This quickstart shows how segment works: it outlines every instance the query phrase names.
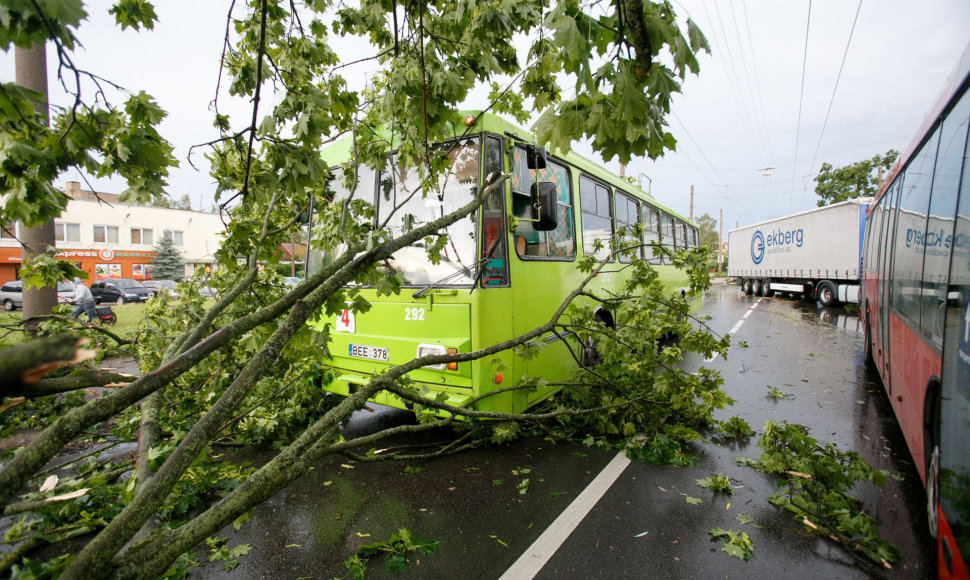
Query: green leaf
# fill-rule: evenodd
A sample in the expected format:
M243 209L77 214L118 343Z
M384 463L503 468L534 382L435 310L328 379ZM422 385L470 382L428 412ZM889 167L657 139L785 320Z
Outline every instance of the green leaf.
M109 9L109 13L115 16L117 22L123 30L129 27L139 31L142 27L150 30L154 28L154 23L158 21L153 5L146 0L119 0L117 4Z
M743 525L746 524L751 523L755 520L749 516L740 512L735 514L735 519L738 523Z
M730 555L742 560L747 560L748 558L743 548L734 544L726 543L722 546L721 550Z

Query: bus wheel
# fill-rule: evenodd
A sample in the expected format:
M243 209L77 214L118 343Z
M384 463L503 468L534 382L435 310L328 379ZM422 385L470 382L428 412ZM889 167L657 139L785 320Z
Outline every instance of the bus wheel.
M592 339L590 338L583 342L582 349L580 355L580 363L582 367L587 368L595 367L602 363L602 356L599 352Z
M927 398L924 405L923 422L923 439L924 443L926 502L928 528L932 537L937 538L938 528L937 510L939 495L939 448L940 432L939 428L940 414L940 407L939 384L932 380L927 388Z
M926 501L927 519L929 531L932 537L936 538L938 534L938 508L939 486L939 445L934 446L927 466L926 477Z
M817 300L824 306L833 306L837 301L837 294L831 282L827 281L823 281L817 288Z

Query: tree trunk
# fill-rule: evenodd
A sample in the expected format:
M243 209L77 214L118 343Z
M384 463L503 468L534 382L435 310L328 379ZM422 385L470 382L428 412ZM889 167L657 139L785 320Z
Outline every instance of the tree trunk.
M35 110L46 118L48 117L48 104L46 58L45 44L27 49L15 48L16 84L43 94L43 102L35 103ZM55 245L54 224L53 219L31 228L21 226L20 239L22 243L21 263L26 264L35 257L44 254ZM56 288L23 288L23 315L25 319L50 313L57 302ZM25 326L25 330L32 336L36 335L38 322L30 321Z

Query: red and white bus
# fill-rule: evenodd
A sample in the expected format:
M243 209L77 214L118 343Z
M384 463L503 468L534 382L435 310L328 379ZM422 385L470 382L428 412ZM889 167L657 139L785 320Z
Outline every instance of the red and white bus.
M863 312L866 331L866 359L878 372L927 491L927 513L931 532L938 537L939 577L944 578L967 578L967 564L970 560L970 387L970 165L967 146L970 117L970 45L921 128L900 157L869 211L863 253Z

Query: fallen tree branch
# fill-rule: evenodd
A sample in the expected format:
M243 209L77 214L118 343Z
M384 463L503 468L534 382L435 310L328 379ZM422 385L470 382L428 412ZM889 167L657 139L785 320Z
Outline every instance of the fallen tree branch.
M77 363L93 358L96 351L81 348L88 340L66 335L60 335L34 340L13 346L0 351L0 396L19 396L24 388L39 383L45 374L55 369L71 363Z

